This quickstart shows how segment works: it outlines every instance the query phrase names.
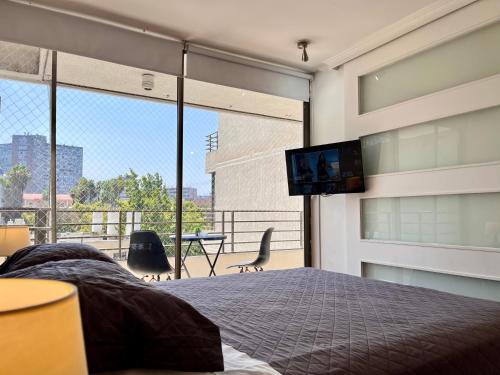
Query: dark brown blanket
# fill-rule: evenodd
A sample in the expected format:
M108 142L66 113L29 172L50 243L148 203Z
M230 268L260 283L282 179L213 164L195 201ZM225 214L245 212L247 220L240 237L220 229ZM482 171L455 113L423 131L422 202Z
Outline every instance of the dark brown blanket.
M406 286L313 269L294 269L189 280L169 281L159 286L189 302L220 327L223 342L257 359L265 361L278 371L286 375L322 374L500 374L500 303L464 297L422 288Z
M71 283L77 286L83 327L88 368L91 373L136 368L166 369L185 371L219 371L223 369L223 358L219 328L186 302L153 286L138 279L128 271L108 257L92 247L75 244L48 244L31 246L15 253L0 269L0 278L25 278L59 280ZM0 360L0 374L4 374L2 370Z

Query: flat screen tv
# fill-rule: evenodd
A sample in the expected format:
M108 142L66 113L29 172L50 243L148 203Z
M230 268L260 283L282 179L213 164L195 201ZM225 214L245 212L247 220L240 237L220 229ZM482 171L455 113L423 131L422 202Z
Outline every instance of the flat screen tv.
M350 141L316 146L305 148L288 150L285 152L286 158L289 192L290 195L306 195L329 194L355 193L364 192L365 190L362 160L361 143L359 140Z

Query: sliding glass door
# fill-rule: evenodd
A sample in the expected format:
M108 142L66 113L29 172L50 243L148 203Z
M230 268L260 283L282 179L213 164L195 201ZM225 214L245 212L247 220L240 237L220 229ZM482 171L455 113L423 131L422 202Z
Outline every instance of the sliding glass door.
M238 267L227 269L229 266L256 259L263 234L268 228L274 228L271 241L269 262L261 266L266 270L298 267L304 264L304 243L303 198L288 196L284 150L303 146L302 102L193 80L185 80L184 154L184 232L200 231L206 234L216 234L222 237L208 238L200 243L194 243L186 260L186 267L192 276L208 276L210 269L204 251L208 253L211 264L218 258L214 270L217 275L240 271Z
M183 165L182 212L182 233L184 237L198 233L215 235L217 239L202 241L182 241L181 255L187 259L182 265L182 277L205 276L239 271L226 267L256 258L264 230L274 228L270 245L270 260L263 269L295 268L304 264L305 230L304 200L300 197L288 197L284 150L304 145L303 105L300 101L187 79L184 90L183 154L178 155L178 124L177 77L60 52L57 53L57 73L52 70L52 51L0 42L0 121L3 132L0 136L0 223L25 223L30 226L33 243L56 242L76 242L95 246L126 266L131 233L135 230L154 230L160 237L174 266L176 222L177 175L180 157ZM51 134L51 85L56 83L54 108L56 112L55 123Z

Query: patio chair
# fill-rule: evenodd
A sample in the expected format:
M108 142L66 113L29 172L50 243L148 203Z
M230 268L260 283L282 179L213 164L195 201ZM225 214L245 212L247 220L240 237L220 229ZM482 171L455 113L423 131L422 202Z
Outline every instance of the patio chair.
M153 231L135 231L131 233L130 244L127 261L128 266L132 271L145 274L142 277L143 280L151 274L151 279L148 281L160 281L160 274L167 273L167 280L171 280L168 274L173 272L174 270L169 263L165 251L164 247L157 233Z
M264 233L262 237L260 246L259 253L256 259L252 261L244 262L229 266L228 269L237 267L240 268L240 273L246 272L250 272L249 267L253 267L257 271L263 271L263 266L269 261L270 255L270 246L272 233L274 229L273 227L267 229Z

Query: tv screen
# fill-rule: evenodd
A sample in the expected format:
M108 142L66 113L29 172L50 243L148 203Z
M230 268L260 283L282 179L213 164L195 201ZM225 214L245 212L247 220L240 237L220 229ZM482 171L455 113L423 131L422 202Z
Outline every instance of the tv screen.
M289 192L290 195L342 194L340 193L357 193L365 191L362 160L361 149L361 143L358 139L353 141L343 142L298 149L289 150L285 151L286 157Z

